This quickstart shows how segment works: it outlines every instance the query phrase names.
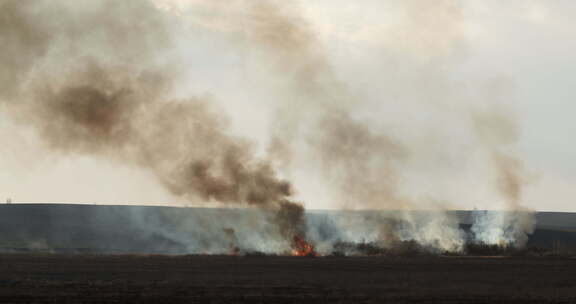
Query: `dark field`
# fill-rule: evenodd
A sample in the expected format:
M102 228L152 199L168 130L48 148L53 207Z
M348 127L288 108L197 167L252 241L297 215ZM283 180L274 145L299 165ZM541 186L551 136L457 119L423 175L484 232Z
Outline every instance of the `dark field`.
M256 257L216 256L149 256L119 255L115 256L97 255L5 254L0 256L0 303L237 303L487 303L576 303L576 259L556 258L415 257L411 258L373 257L335 257L311 258L260 256Z

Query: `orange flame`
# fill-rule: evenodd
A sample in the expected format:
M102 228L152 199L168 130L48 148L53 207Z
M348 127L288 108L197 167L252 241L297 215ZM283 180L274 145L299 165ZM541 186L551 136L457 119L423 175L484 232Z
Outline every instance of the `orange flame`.
M295 256L308 256L308 257L317 255L313 246L313 245L306 241L303 237L299 235L295 235L293 239L292 246L293 250L292 251L292 255Z

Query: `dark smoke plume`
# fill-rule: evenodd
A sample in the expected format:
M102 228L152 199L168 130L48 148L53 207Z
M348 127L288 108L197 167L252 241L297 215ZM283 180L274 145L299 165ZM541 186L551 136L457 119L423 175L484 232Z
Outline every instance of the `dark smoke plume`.
M47 1L39 0L1 0L0 5L0 39L5 46L0 51L0 82L2 86L2 101L8 104L9 113L17 120L33 128L52 151L68 154L83 154L110 159L129 165L148 169L175 195L194 201L253 206L275 214L278 233L290 244L296 233L304 237L303 206L290 200L292 191L290 183L278 177L270 163L254 157L250 142L231 135L224 115L209 100L201 98L174 99L170 90L176 85L179 72L178 61L171 58L170 50L178 43L170 33L179 30L172 17L156 8L151 2L138 0L118 1L107 0L86 2L80 5L70 0Z

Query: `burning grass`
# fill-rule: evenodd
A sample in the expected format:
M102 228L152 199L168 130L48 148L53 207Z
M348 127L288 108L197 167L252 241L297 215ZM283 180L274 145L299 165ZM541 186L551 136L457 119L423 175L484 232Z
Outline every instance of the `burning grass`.
M292 246L293 250L292 251L292 255L295 256L303 256L312 257L317 256L317 254L313 245L307 241L301 236L299 235L295 235L293 239Z
M475 243L466 244L463 250L458 252L454 252L438 251L437 249L423 246L414 241L397 241L391 246L385 246L370 242L353 243L351 242L338 242L334 244L332 251L325 253L318 253L315 249L314 245L299 237L295 237L293 247L291 254L274 254L255 251L245 252L241 254L235 253L234 255L250 257L279 256L310 257L409 257L443 257L447 256L460 257L477 257L481 256L492 257L527 257L576 256L576 251L568 251L558 252L553 249L534 246L520 248L507 245L495 245Z

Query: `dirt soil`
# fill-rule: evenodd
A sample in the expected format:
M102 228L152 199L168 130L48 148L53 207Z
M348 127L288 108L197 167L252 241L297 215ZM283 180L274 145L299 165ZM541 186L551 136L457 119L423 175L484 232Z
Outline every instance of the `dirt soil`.
M556 303L576 303L576 259L558 258L493 258L471 257L326 257L320 258L252 256L155 256L117 255L5 254L0 256L0 303Z

